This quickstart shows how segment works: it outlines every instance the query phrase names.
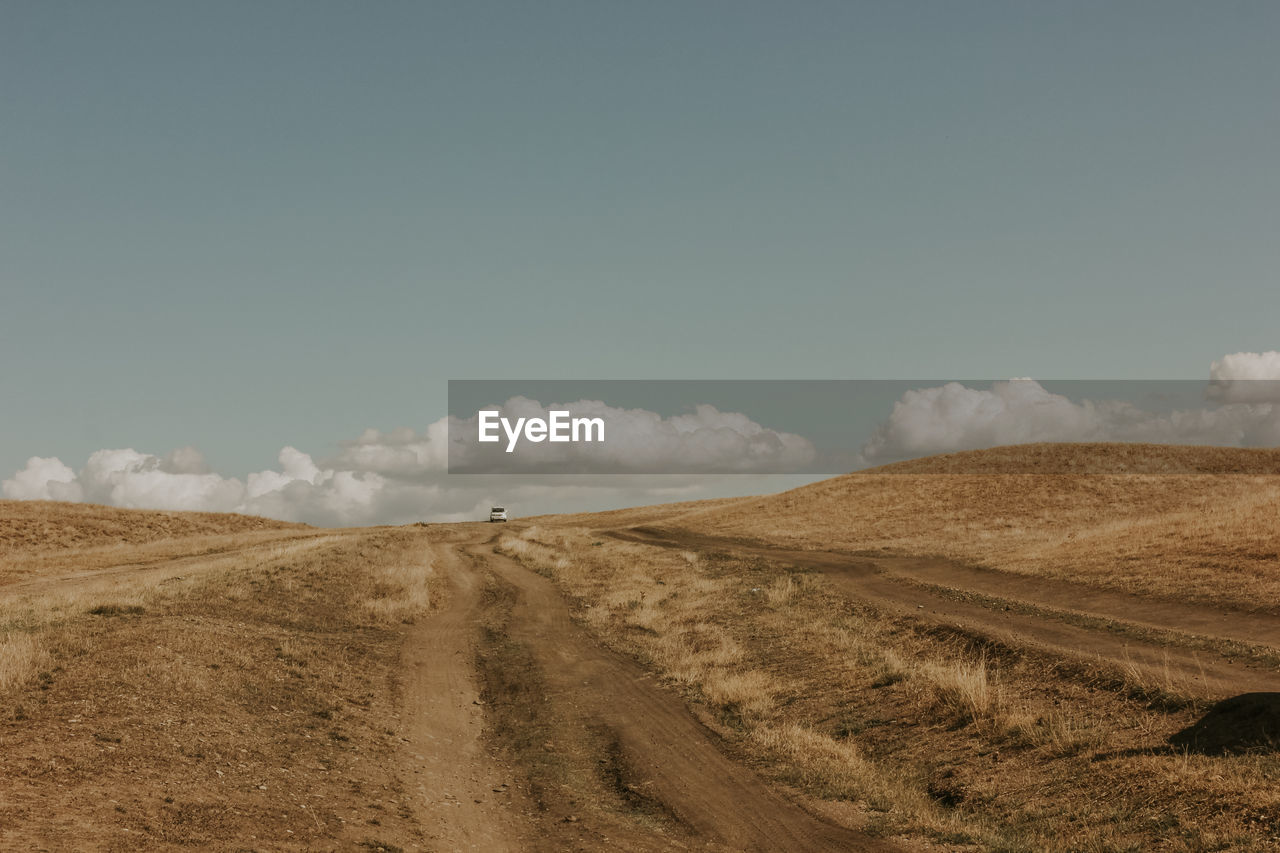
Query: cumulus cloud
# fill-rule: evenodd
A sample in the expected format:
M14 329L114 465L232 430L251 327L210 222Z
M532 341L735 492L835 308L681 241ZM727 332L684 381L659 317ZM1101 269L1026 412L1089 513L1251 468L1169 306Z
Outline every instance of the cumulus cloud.
M198 450L187 446L160 456L131 449L104 449L91 454L79 471L57 458L35 456L0 485L0 493L8 499L88 501L122 507L239 512L328 526L470 520L485 517L489 505L505 504L517 515L586 510L677 500L776 491L814 478L772 474L807 470L817 451L804 437L766 428L745 415L701 405L684 414L666 417L642 409L622 409L591 400L553 406L515 397L499 407L507 417L546 417L549 408L568 409L576 416L605 418L609 440L602 444L538 444L539 455L515 459L525 476L449 475L450 449L455 467L477 459L476 421L441 418L422 429L370 430L339 444L334 455L319 458L292 446L281 449L275 466L240 478L214 473ZM860 462L872 464L938 453L1029 442L1120 441L1257 446L1280 446L1280 402L1258 399L1258 380L1280 380L1280 353L1237 353L1213 363L1205 405L1155 412L1121 400L1073 400L1026 378L996 383L985 389L955 383L907 391L862 448ZM748 478L706 471L750 473Z
M24 467L0 485L0 490L6 498L16 500L54 500L78 502L83 499L83 492L76 480L76 473L58 459L34 456L29 459Z
M1228 355L1212 363L1210 373L1210 384L1207 390L1208 399L1226 403L1280 403L1280 351L1262 352L1241 352Z
M339 469L403 476L417 476L447 469L448 419L442 418L429 425L421 435L407 427L384 433L372 428L366 430L357 439L341 442L339 453L326 463Z
M865 463L874 464L933 454L1035 442L1139 442L1233 446L1280 446L1280 406L1267 402L1238 403L1154 413L1123 400L1075 400L1050 392L1034 380L1021 379L994 383L990 389L975 389L956 383L908 391L895 404L889 417L863 446L861 454Z
M187 447L163 458L129 449L100 450L92 454L76 479L83 491L83 500L128 508L159 508L185 510L231 511L240 504L243 488L238 480L225 478L213 473L195 473L207 469L201 456Z
M512 423L518 418L548 418L551 410L569 411L576 418L598 418L605 424L605 440L600 442L519 442L512 453L505 452L506 437L495 443L478 442L478 417L450 419L448 461L452 470L515 473L559 472L566 473L781 473L801 470L816 458L814 445L802 436L766 428L742 413L723 412L710 405L696 405L691 413L666 417L648 410L613 407L597 399L544 405L527 397L513 397L497 408Z
M177 474L209 474L211 470L201 452L196 448L188 446L173 450L160 460L159 467L165 472Z
M862 449L867 460L904 458L934 453L1040 441L1092 440L1099 419L1091 404L1079 405L1062 396L1049 393L1034 380L1012 380L994 384L990 390L972 389L959 383L908 391L895 404L889 417Z
M502 503L517 515L574 511L734 494L752 494L793 486L812 478L782 477L737 478L687 474L667 476L630 475L619 477L546 473L515 478L492 475L448 475L449 420L442 417L419 432L405 427L387 432L369 429L353 440L340 442L336 454L320 460L292 446L281 449L275 467L238 478L213 473L197 449L185 447L160 456L131 449L110 449L94 452L78 472L56 458L35 458L1 485L7 498L85 501L132 508L239 512L327 526L486 519L489 506ZM667 419L637 410L626 411L630 422L616 434L652 464L674 465L677 459L696 460L702 451L727 464L734 447L746 456L743 469L813 451L784 434L768 432L745 417L702 406L689 415ZM642 424L648 422L663 434L645 450ZM532 401L517 401L513 408L528 413L546 410ZM589 410L598 413L609 409L598 402Z

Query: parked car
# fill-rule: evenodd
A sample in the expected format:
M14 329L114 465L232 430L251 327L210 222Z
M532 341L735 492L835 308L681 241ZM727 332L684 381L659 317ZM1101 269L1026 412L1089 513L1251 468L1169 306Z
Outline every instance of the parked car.
M499 506L495 506L490 509L489 522L505 522L508 520L507 513L504 507Z

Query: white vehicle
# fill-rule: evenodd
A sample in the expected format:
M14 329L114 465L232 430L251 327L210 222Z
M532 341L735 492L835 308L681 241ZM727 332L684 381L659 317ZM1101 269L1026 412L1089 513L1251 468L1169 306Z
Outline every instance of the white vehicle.
M507 513L504 507L499 506L495 506L490 509L489 522L505 522L508 520Z

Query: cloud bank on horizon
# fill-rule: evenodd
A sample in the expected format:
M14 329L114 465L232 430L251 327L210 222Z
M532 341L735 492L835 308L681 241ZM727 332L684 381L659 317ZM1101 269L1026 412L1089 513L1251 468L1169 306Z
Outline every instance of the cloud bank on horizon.
M10 499L91 502L126 508L236 512L329 526L482 519L494 502L537 508L537 512L572 511L610 497L620 505L709 496L720 478L689 475L629 475L625 478L542 474L513 480L495 475L448 476L449 418L440 418L420 433L405 427L384 433L370 428L355 439L342 442L335 456L317 462L311 455L288 445L278 453L279 468L249 474L244 480L211 472L199 451L187 446L162 457L127 449L96 450L78 472L56 457L31 457L24 468L0 484L3 496ZM610 453L633 454L655 470L676 470L696 459L749 460L736 468L743 473L783 472L811 457L813 447L801 437L769 430L743 415L698 405L693 413L665 418L646 410L613 408L594 400L572 404L577 411L607 417L620 428L610 436ZM526 398L513 398L503 408L524 414L545 414L548 407ZM592 453L596 448L573 445L568 452Z
M891 414L864 445L859 456L868 465L936 454L1037 442L1129 442L1256 447L1280 446L1280 352L1236 353L1212 364L1206 396L1215 406L1155 413L1123 400L1075 400L1050 392L1033 379L1017 379L994 383L990 389L974 389L955 382L940 386L908 391L894 404Z
M448 476L448 418L441 418L420 432L405 427L384 433L373 428L342 444L334 456L319 461L292 446L280 450L279 468L249 474L244 480L212 472L198 450L186 446L161 457L128 449L100 449L77 471L55 457L30 457L25 467L0 484L4 498L102 503L116 507L239 512L327 526L477 519L493 501L538 508L537 512L572 511L606 499L619 506L724 494L733 478L690 475L528 475L520 477ZM1076 401L1050 392L1033 379L1014 379L979 390L955 383L904 392L885 421L863 445L860 458L867 465L925 455L1028 442L1115 441L1253 446L1280 446L1280 352L1231 354L1211 364L1206 407L1156 414L1120 400ZM592 403L600 413L618 416L631 425L611 452L642 452L653 466L676 470L694 454L751 455L742 473L774 473L808 457L813 448L802 437L766 429L745 416L699 405L694 413L667 418L641 410L622 410ZM546 410L534 400L508 401L520 410Z
M741 474L794 473L814 461L817 451L808 439L792 433L766 428L740 412L723 412L711 405L697 404L691 413L664 417L647 409L614 407L599 400L580 400L570 403L544 405L526 396L511 397L500 407L502 414L513 421L520 418L548 420L553 409L560 409L582 418L597 418L608 425L608 442L527 444L518 453L502 454L503 436L494 444L482 445L478 440L478 414L466 419L449 419L448 463L451 470L529 474L554 472L604 474L725 473ZM485 465L486 456L491 463L495 455L502 464L492 467Z

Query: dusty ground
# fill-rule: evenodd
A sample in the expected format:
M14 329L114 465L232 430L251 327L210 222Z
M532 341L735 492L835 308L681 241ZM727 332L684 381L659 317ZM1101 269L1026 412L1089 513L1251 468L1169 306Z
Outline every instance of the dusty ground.
M212 519L173 535L121 537L111 523L87 533L67 533L48 504L38 525L65 531L60 547L22 529L12 539L0 577L4 714L0 719L0 848L63 850L205 847L262 850L504 850L627 849L796 850L897 849L814 808L798 791L775 788L723 751L718 736L675 694L633 660L603 647L573 619L554 584L492 549L496 528L484 524L336 531L271 525L244 530L237 518L222 532Z
M730 753L825 804L861 804L865 813L843 817L881 836L962 849L1032 850L1264 850L1280 844L1280 699L1273 646L1249 646L1255 658L1242 661L1217 650L1214 638L1181 633L1173 622L1156 632L1084 611L1061 612L995 595L972 596L959 587L922 588L912 580L840 554L780 551L678 531L598 531L544 524L504 537L500 547L573 593L579 617L602 641L641 660L704 714L703 723L719 733ZM954 567L954 582L968 578L967 567Z
M1029 578L971 567L938 558L872 557L814 550L794 550L681 531L644 527L608 532L613 538L699 552L723 552L816 571L849 598L873 604L887 612L910 616L919 621L955 626L1013 645L1037 647L1088 661L1105 660L1190 695L1223 698L1249 691L1280 691L1280 671L1274 650L1280 649L1280 616L1148 598L1062 581ZM1258 660L1240 660L1242 647L1253 647ZM1214 650L1214 641L1225 641L1225 651Z
M206 848L252 850L1270 850L1280 845L1280 611L1264 595L1277 588L1274 485L1267 455L1170 457L1163 449L1110 460L1144 473L1005 475L858 474L781 495L515 522L327 530L235 517L0 502L0 848L62 850ZM1227 479L1185 471L1194 465L1241 468ZM1061 450L1037 451L1041 463L1063 465Z

